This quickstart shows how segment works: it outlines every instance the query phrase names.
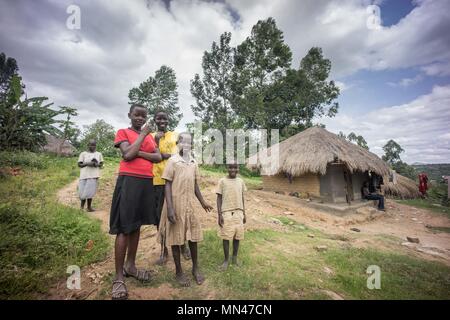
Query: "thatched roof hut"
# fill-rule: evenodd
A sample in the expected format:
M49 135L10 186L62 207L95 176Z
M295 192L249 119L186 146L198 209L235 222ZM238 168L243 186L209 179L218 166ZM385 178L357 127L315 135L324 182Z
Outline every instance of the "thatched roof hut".
M47 142L45 146L43 146L42 150L46 152L53 153L64 156L71 156L75 153L76 149L72 144L66 140L56 137L52 135L46 135L46 138Z
M420 194L418 190L418 186L416 182L406 177L396 173L396 183L388 181L383 186L383 190L385 195L397 198L408 199L419 198Z
M388 165L375 154L348 141L320 127L312 127L285 140L280 143L265 150L262 150L248 159L248 168L260 168L263 178L263 185L265 189L290 193L297 192L308 197L319 197L332 202L349 201L361 198L361 187L364 181L369 180L369 174L388 178L390 171ZM273 157L278 154L278 161ZM271 157L263 157L268 154Z
M381 176L385 176L389 175L389 168L386 163L373 153L334 134L321 127L312 127L279 143L279 166L277 170L271 172L270 174L287 173L293 176L300 176L306 173L316 173L324 175L329 164L337 161L346 165L350 172L359 171L371 171L376 173ZM248 159L249 166L253 168L260 166L262 163L250 164L256 162L256 154ZM261 153L266 151L262 150Z

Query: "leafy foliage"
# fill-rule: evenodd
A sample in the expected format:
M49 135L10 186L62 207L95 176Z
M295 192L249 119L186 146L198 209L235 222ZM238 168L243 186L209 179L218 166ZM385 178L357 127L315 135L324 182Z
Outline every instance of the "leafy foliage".
M94 139L97 143L97 151L101 152L105 156L118 156L119 154L117 148L114 147L115 130L113 126L107 123L102 119L97 119L94 123L90 125L84 126L84 130L80 144L80 149L83 150L86 148L90 140Z
M128 96L131 104L138 103L147 107L149 115L153 115L158 111L164 111L167 113L169 120L168 128L172 130L177 126L182 116L178 104L178 86L176 80L176 75L173 69L167 66L163 65L155 73L154 77L150 76L147 80L143 82L137 87L131 89Z
M369 150L369 148L366 141L363 136L359 135L357 135L353 132L352 132L346 136L341 130L338 135L338 136L351 142L353 142L357 144L359 146L367 150Z

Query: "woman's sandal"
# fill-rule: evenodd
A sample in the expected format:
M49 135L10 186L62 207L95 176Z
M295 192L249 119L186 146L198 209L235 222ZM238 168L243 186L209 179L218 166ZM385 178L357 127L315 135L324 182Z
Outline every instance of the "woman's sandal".
M112 300L127 300L128 298L128 293L126 285L124 281L119 280L115 280L114 282L113 280L112 291Z
M126 277L132 277L142 282L147 282L151 280L151 276L152 272L148 270L141 269L137 269L136 272L136 274L132 274L126 271L125 267L123 270L123 275Z

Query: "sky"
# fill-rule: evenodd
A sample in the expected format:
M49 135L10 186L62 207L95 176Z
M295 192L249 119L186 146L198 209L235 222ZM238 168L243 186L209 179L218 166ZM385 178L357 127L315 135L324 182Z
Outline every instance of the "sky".
M312 46L319 46L332 64L330 79L335 81L341 89L338 114L334 117L314 119L332 132L356 133L366 139L371 151L382 156L382 146L390 139L397 141L405 151L400 157L408 163L450 163L450 0L247 0L204 1L194 0L153 1L149 0L121 1L117 0L79 1L52 0L42 1L20 0L1 0L0 5L0 51L16 59L28 96L46 96L55 106L64 105L75 106L78 110L77 124L83 126L102 118L117 129L128 126L128 91L152 75L162 65L168 65L176 71L179 95L179 106L184 115L177 129L184 130L184 125L195 120L190 106L195 103L189 89L191 80L197 72L201 75L201 57L225 31L232 32L232 46L237 45L248 37L252 27L259 20L274 17L293 53L292 67L297 68L301 59ZM69 5L77 5L80 9L79 29L67 28L67 22L73 12L66 13Z

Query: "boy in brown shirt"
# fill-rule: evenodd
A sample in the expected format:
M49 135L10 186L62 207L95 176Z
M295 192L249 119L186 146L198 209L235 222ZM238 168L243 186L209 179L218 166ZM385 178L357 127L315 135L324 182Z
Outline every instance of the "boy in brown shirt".
M237 256L239 247L239 241L244 239L244 225L246 221L244 198L244 193L247 189L242 179L237 177L238 169L237 163L232 163L227 166L228 172L228 176L220 179L216 190L217 197L218 219L218 223L220 227L218 235L223 239L223 246L225 259L220 269L224 271L228 268L229 262L229 241L233 239L233 249L232 264L236 265L240 265L237 260Z

